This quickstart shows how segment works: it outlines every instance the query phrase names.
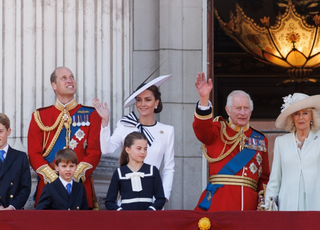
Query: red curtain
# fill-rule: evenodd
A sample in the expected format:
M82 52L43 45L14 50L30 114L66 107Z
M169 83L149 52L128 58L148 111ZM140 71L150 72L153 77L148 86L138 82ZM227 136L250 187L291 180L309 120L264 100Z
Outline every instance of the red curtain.
M260 229L258 230L269 229L278 230L289 229L319 229L320 212L267 212L247 211L239 212L235 211L231 212L198 212L183 210L145 211L46 211L24 210L19 210L15 211L0 211L0 229L10 230L13 229L53 230L64 229L90 230L105 229L124 229L137 230L146 229L150 230L155 229L161 229L198 230L198 222L201 218L206 217L211 221L211 229L215 230Z

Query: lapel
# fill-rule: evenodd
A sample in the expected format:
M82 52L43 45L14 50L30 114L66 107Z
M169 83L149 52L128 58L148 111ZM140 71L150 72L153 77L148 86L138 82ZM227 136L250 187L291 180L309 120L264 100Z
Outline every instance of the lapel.
M55 187L55 188L62 198L68 202L69 202L70 197L66 189L63 185L59 178L58 178L53 182Z
M16 151L15 151L9 146L7 155L5 160L3 164L2 163L2 168L0 172L0 178L4 175L6 171L10 168L14 161L16 157L17 153Z

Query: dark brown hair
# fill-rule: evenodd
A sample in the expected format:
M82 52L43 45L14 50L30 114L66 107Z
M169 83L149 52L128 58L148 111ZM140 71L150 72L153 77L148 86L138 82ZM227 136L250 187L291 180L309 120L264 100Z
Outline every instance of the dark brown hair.
M4 125L8 131L9 127L10 129L10 120L4 113L0 113L0 123Z
M74 150L66 148L67 149L62 149L57 152L55 156L55 163L57 166L62 162L66 162L68 164L69 162L74 163L77 165L78 163L78 159L76 154Z
M120 166L123 166L128 164L129 162L129 156L125 149L127 148L125 147L129 147L129 148L133 145L135 140L146 140L147 142L147 139L143 133L137 132L132 132L127 135L124 141L124 143L120 157Z
M160 92L158 87L154 85L151 86L146 90L150 90L153 94L155 98L155 100L159 100L159 102L157 108L158 109L154 109L154 113L160 113L162 111L163 107L161 99L161 92Z

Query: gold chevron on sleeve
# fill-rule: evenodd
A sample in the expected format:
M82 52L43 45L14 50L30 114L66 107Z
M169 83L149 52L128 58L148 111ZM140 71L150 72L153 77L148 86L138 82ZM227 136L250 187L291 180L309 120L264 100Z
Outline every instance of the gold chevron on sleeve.
M53 182L54 180L58 178L58 176L53 169L51 169L48 165L44 165L40 167L36 170L36 173L41 174L44 178L44 180L45 184Z
M86 180L85 173L87 170L92 168L94 167L90 164L86 162L80 162L77 167L76 171L73 178L76 182L80 182L80 178L81 179L83 183Z
M195 111L194 115L199 119L201 120L205 120L209 119L213 117L213 114L211 113L208 115L202 116L204 115L200 115Z

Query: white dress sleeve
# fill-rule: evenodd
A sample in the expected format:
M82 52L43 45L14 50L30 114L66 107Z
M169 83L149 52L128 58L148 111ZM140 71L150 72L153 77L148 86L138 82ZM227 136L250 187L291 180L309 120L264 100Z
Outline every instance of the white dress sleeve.
M265 208L268 208L269 206L270 201L270 197L278 198L280 190L281 182L282 178L281 161L281 144L279 139L282 137L277 137L275 141L274 152L273 160L270 177L267 186L265 198ZM288 142L283 142L286 143Z
M123 141L126 136L123 129L123 125L122 125L119 120L116 127L111 137L110 125L108 124L109 125L105 127L101 127L100 136L100 145L102 154L110 154L116 151L119 147L123 145Z
M173 180L174 174L174 168L175 164L174 159L174 127L170 126L170 130L168 135L167 136L167 145L163 160L162 178L164 191L165 197L169 200L172 189Z

